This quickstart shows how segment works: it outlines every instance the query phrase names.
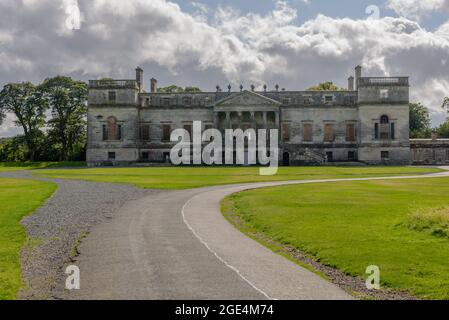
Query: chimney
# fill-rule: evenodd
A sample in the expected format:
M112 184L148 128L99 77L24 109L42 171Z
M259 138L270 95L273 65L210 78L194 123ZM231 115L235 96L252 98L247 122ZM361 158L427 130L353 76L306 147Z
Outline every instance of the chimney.
M158 88L157 87L157 80L153 78L150 80L151 84L151 93L157 93Z
M359 80L362 76L362 68L359 64L355 69L355 84L357 91L358 89L358 84Z
M140 92L143 92L144 86L144 72L142 68L138 67L136 69L136 81Z
M350 91L354 91L354 77L352 76L351 75L348 79L348 90Z

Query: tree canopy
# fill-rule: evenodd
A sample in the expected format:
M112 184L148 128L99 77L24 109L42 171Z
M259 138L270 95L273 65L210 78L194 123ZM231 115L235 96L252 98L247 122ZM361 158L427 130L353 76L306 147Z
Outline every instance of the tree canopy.
M415 139L418 138L430 138L432 133L431 126L431 122L428 109L420 103L410 103L410 137Z
M201 89L200 89L196 87L191 87L189 86L184 88L176 85L170 85L170 86L158 88L158 93L193 93L202 92Z
M88 89L86 83L80 81L76 81L69 77L59 76L47 79L39 86L44 94L52 113L52 118L48 121L49 133L60 146L59 150L60 160L69 161L71 157L75 152L75 147L84 141L84 137L86 134L87 99Z
M346 90L342 88L340 88L330 81L327 81L320 84L316 86L313 86L307 89L309 91L337 91Z
M12 113L17 117L16 124L22 128L24 132L24 137L28 148L30 161L34 161L36 149L39 137L43 133L39 130L45 125L45 113L48 108L48 104L41 90L30 82L26 82L22 83L13 83L5 85L3 89L0 93L0 109L4 112Z

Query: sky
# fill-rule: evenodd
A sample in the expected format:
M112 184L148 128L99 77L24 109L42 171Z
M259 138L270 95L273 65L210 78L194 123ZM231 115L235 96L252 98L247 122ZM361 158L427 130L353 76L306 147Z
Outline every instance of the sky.
M160 86L174 84L199 87L206 91L214 91L217 84L226 87L229 83L236 89L241 83L247 88L252 84L261 87L264 83L273 88L277 84L289 90L302 90L323 81L331 81L344 88L355 66L361 64L365 76L410 76L412 101L421 102L431 111L433 126L442 123L447 115L441 106L444 97L449 95L449 0L284 0L52 0L0 0L0 87L11 82L31 81L36 84L46 78L61 74L82 80L110 77L119 79L134 78L137 65L144 69L147 90L150 78L157 78ZM0 138L17 134L21 131L14 126L14 119L10 115L0 127Z

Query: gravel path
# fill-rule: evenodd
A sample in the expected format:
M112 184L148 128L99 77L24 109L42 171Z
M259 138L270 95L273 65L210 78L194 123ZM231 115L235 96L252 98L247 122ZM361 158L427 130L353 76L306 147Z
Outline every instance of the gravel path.
M90 230L94 226L101 222L111 219L117 211L126 202L139 199L144 196L159 192L154 190L145 190L126 185L65 180L41 179L35 177L29 172L21 171L19 172L9 172L0 174L1 177L29 179L54 182L58 185L58 189L50 199L32 215L22 220L28 236L34 239L22 250L21 257L22 273L26 285L19 295L20 299L60 299L64 297L64 266L70 263L77 253L76 245Z

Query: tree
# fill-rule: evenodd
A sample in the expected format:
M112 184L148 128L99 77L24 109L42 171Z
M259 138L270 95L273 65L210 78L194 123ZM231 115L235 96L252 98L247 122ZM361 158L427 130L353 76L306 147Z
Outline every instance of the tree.
M48 108L47 102L43 97L43 93L35 86L29 82L23 83L13 83L5 85L3 89L0 93L0 109L3 112L9 112L14 114L18 119L14 122L23 129L25 141L28 149L30 161L34 161L38 137L42 134L41 129L45 124L45 112Z
M52 112L52 118L48 121L49 135L55 142L60 144L59 160L67 161L71 159L75 153L75 147L79 147L79 144L85 144L86 140L87 95L88 91L86 83L74 80L69 77L58 76L53 78L47 79L40 85L41 90L45 93L45 97Z
M442 107L445 108L445 107L449 107L449 97L446 97L443 102L443 103Z
M320 83L318 86L314 86L307 89L309 91L336 91L345 90L341 88L340 88L330 81L325 81L327 82Z
M409 108L410 106L410 137L415 139L418 138L430 138L432 130L431 129L431 122L428 109L420 103L410 103Z
M200 89L196 87L185 87L185 88L175 85L170 85L170 86L159 88L158 89L158 93L193 93L202 92L201 89Z
M449 120L448 120L437 128L436 129L436 133L437 133L439 138L449 138Z

